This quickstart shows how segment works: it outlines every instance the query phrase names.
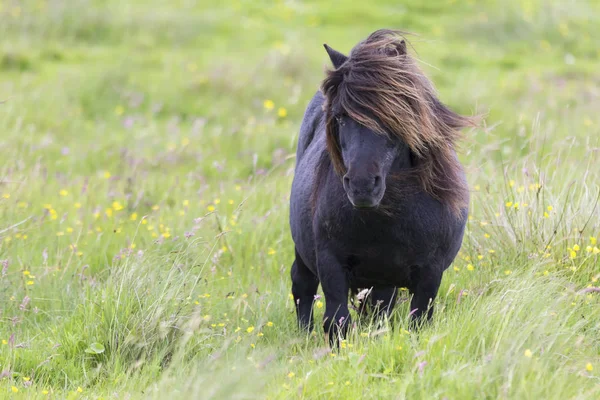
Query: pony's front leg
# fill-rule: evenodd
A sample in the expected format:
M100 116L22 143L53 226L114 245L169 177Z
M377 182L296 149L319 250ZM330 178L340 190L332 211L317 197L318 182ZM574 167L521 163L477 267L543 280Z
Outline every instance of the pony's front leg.
M348 300L349 284L342 263L328 251L324 251L317 254L319 279L321 283L326 303L323 326L325 334L328 335L330 346L335 347L339 346L339 339L345 338L348 328L351 324L351 319L348 306Z

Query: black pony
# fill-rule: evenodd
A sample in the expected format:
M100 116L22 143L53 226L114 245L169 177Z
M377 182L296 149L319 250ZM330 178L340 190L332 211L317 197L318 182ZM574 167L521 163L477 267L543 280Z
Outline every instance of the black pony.
M388 315L393 307L398 287L407 287L412 294L411 317L414 322L432 317L432 306L444 272L452 262L461 246L468 210L469 193L463 170L456 157L455 145L460 129L475 124L474 119L456 114L439 101L431 84L407 52L406 43L397 31L379 30L357 45L347 57L325 45L335 69L329 70L320 90L308 105L301 128L297 150L297 161L291 195L290 224L295 247L295 259L291 270L292 286L299 326L309 329L313 328L312 305L320 282L326 301L324 329L333 345L340 334L344 336L351 320L348 305L349 292L370 288L371 303L380 315Z

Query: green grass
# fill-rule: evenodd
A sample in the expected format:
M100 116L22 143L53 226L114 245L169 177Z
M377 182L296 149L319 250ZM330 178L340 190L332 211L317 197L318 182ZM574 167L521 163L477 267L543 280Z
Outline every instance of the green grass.
M323 2L230 0L225 2L56 0L0 1L0 223L0 398L271 398L591 399L600 397L600 287L599 118L600 5L594 1L431 1ZM359 324L336 354L327 349L321 330L307 336L297 331L288 275L294 252L287 221L296 140L304 108L320 83L327 61L322 42L345 52L375 29L386 27L412 31L411 44L445 103L465 114L484 113L483 127L466 133L460 156L466 168L472 192L471 213L462 251L443 279L433 323L418 333L407 331L407 292L402 292L393 328ZM317 322L324 309L316 307Z

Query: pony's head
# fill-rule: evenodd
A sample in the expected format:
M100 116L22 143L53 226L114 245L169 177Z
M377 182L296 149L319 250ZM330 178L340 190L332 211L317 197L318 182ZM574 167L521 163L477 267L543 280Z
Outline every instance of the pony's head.
M371 208L379 205L386 191L386 180L394 165L400 169L413 169L423 189L441 201L447 201L453 210L458 211L465 206L465 184L460 174L460 167L454 153L454 142L458 137L460 128L474 124L473 119L459 115L450 110L439 101L431 84L408 53L406 43L397 31L379 29L353 48L348 57L324 45L334 66L334 70L329 70L321 88L325 98L327 149L335 171L343 180L344 189L351 203L357 208Z
M386 178L394 162L398 158L399 150L407 148L402 142L386 136L377 134L370 129L343 113L339 113L336 117L336 122L338 135L337 140L344 170L343 177L343 186L350 201L354 207L364 209L378 207L386 191Z

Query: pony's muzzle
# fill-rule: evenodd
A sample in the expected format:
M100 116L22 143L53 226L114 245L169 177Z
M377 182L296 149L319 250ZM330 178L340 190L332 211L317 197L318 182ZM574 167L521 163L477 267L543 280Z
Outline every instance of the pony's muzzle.
M343 176L343 185L349 200L355 208L372 208L378 206L383 196L385 189L382 177L378 174L363 176L350 176L350 173Z

